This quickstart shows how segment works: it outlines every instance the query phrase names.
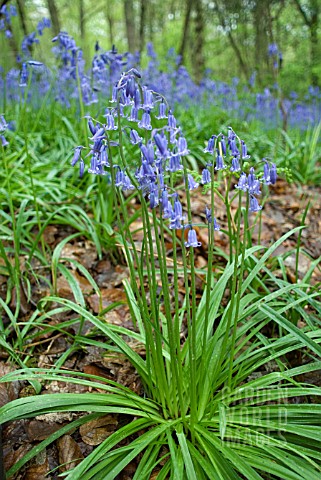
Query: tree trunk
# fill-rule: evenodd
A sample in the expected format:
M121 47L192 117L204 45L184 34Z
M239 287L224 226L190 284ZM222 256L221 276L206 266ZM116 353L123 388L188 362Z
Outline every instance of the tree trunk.
M107 1L106 0L105 16L108 26L108 32L110 44L110 49L114 43L114 24L113 15L112 2Z
M25 2L22 0L17 0L17 6L19 17L20 22L22 30L25 36L29 34L28 33L26 19Z
M194 64L194 69L195 79L198 84L203 78L205 68L204 51L204 29L205 31L204 18L203 5L201 0L195 1L195 12L196 10L195 24L194 59L193 66Z
M317 86L319 85L319 79L316 71L318 65L320 61L319 54L318 36L319 16L319 10L320 8L318 3L316 0L312 0L311 3L312 10L311 14L310 27L310 48L311 70L311 77L310 75L312 85Z
M317 86L319 85L319 79L316 70L320 62L319 57L318 28L319 26L319 16L321 7L320 6L319 0L310 0L309 5L310 15L307 14L305 9L302 6L299 0L293 0L299 12L303 18L304 22L309 28L310 44L310 77L312 85Z
M139 46L140 52L144 52L143 51L145 47L145 34L146 14L146 0L141 0L140 7L140 20L139 39Z
M85 23L84 4L84 0L79 0L79 19L80 29L81 39L84 47L85 33Z
M226 29L227 36L231 45L232 49L233 49L239 63L240 69L244 76L247 82L249 78L249 71L248 66L244 59L240 47L239 49L239 44L235 39L232 33L232 29L227 23L226 16L227 18L227 13L224 9L225 5L225 1L220 0L222 2L216 1L216 10L220 24Z
M6 25L6 30L8 30L11 34L11 35L7 40L9 44L13 54L15 61L19 53L19 49L15 38L12 32L12 28L11 25ZM9 3L10 0L3 0L1 4L1 8L5 5ZM10 54L8 56L8 51L2 53L5 54L7 54L7 60ZM4 15L0 14L0 18L2 18L2 16ZM6 66L7 61L4 66Z
M183 64L184 62L189 32L190 21L193 3L194 3L194 0L187 0L186 7L182 36L179 50L178 52L181 58L181 63Z
M58 10L56 5L55 0L47 0L47 4L50 16L53 31L55 35L58 35L61 30L61 26L60 23Z
M131 52L135 52L136 48L136 39L135 20L134 9L133 0L124 0L124 14L125 18L126 30L128 45L128 50Z
M257 79L260 85L261 84L266 74L267 61L268 39L267 35L269 26L268 25L269 10L268 8L269 0L256 0L255 6L253 12L253 22L255 30L255 42L254 63L256 67L257 73Z

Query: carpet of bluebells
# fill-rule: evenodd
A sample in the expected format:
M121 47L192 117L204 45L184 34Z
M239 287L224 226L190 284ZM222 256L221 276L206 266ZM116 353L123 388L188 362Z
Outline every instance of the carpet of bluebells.
M52 101L59 102L67 109L71 107L72 99L77 99L81 96L82 101L85 106L96 104L102 105L108 103L113 88L121 73L135 67L140 64L140 54L118 53L114 47L107 52L96 43L94 56L90 65L86 64L82 51L71 36L65 31L52 39L54 60L48 60L48 64L40 62L36 59L37 44L40 44L44 29L50 28L50 21L44 17L37 25L37 30L25 37L21 44L21 51L17 58L17 67L7 70L1 67L0 86L3 93L0 99L0 106L2 110L6 102L12 103L19 102L27 89L28 102L36 109L45 96L49 105ZM285 99L277 83L261 92L257 92L255 86L255 71L249 80L247 86L241 85L237 77L230 83L219 82L211 78L211 72L207 71L202 81L197 85L184 66L180 65L180 57L171 48L166 55L166 71L162 69L152 44L148 44L147 49L148 64L141 73L148 88L162 94L173 108L178 104L184 105L184 110L196 106L204 107L211 105L224 110L227 116L232 116L250 122L254 120L260 120L266 128L274 128L282 123L285 116L288 125L302 129L319 122L321 115L321 93L319 88L311 86L303 99L299 99L295 90ZM3 17L0 26L0 33L8 42L13 33L10 29L11 17L16 14L15 7L3 5L2 10ZM280 59L281 54L276 45L269 45L269 55L274 59ZM276 69L279 62L275 61ZM282 108L279 107L282 98Z

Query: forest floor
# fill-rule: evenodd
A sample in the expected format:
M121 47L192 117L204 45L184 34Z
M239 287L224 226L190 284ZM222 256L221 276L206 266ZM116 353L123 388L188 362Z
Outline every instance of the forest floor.
M299 280L307 272L312 261L321 256L321 187L288 185L280 179L272 189L262 212L261 244L269 245L293 228L300 225L306 206L310 203L301 240L302 250L299 259ZM111 433L129 420L123 415L114 414L105 416L84 425L71 434L61 437L29 463L13 478L21 480L39 480L47 478L57 478L58 474L71 468L85 457ZM118 262L107 252L102 259L98 259L95 245L85 238L77 237L65 246L61 256L75 259L85 266L100 287L104 307L120 300L123 304L105 314L106 322L133 328L121 280L129 276L125 262L121 262L122 254L118 252ZM9 469L33 447L66 424L82 415L81 413L55 413L12 422L5 425L2 432L4 449L5 469ZM108 354L98 347L89 346L80 348L69 356L64 365L66 369L100 376L102 383L104 378L113 380L127 386L137 393L142 393L142 386L136 372L122 355ZM56 331L50 334L40 332L34 343L24 344L24 351L16 352L22 356L30 353L33 367L50 368L71 345L70 338ZM27 295L23 295L20 322L27 322L40 299L50 294L47 282L34 282L32 286L31 301L27 301ZM25 382L18 381L11 384L0 384L0 406L17 398L34 394L33 388ZM295 249L298 237L296 233L285 241L274 254L275 258L292 250L285 261L287 279L294 283L296 279L295 269L296 263ZM41 394L66 392L81 393L98 391L92 388L56 381L43 383ZM77 270L73 268L72 273L79 283L85 296L88 308L96 315L99 311L99 301L90 284ZM45 241L53 250L60 241L73 232L69 227L52 225L44 231ZM216 236L216 245L228 254L228 237L223 231L227 227L223 204L217 203L216 208L218 221L222 230ZM202 244L196 251L196 268L206 267L207 229L198 229L198 236ZM204 222L205 197L196 195L192 197L195 223ZM8 360L8 354L0 348L0 376L19 368ZM73 294L67 281L61 276L57 284L57 296L73 299ZM57 315L48 319L48 324L57 325L61 322L77 316L71 312L62 316ZM136 465L134 460L118 479L127 480L132 478ZM0 295L5 298L7 278L0 275ZM314 283L321 282L321 269L316 268L310 280ZM85 322L83 335L90 333L93 327ZM253 243L257 242L258 232L257 226L253 233ZM321 379L309 378L309 382L321 384ZM15 296L12 297L11 308L15 309ZM141 240L139 231L136 236L137 243ZM24 259L21 257L21 268L24 269ZM102 335L98 334L99 340L105 341ZM41 276L51 275L48 270ZM201 276L198 287L202 288ZM71 335L76 333L71 326ZM168 241L169 257L171 245ZM222 266L223 257L218 260Z

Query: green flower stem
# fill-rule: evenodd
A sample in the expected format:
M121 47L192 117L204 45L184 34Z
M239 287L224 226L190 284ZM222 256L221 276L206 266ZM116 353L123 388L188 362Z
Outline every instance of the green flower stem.
M231 180L231 178L229 178L226 186L226 183L225 186L225 197L224 201L226 208L227 217L228 225L228 236L230 240L229 243L229 258L231 264L233 261L233 241L235 238L235 233L233 229L232 219L231 212L231 203L229 199L229 195Z
M185 416L185 411L186 407L183 394L184 388L183 382L181 352L180 343L179 321L178 314L179 310L178 305L178 283L176 282L174 286L175 292L175 315L174 326L172 320L172 313L170 309L169 313L168 324L169 344L171 355L171 362L172 375L175 380L176 387L173 393L175 400L178 395L179 405L179 411L175 412L177 416L181 415L184 420ZM168 297L168 302L170 302L169 287L168 274L166 256L166 251L164 235L164 225L162 215L160 218L160 230L161 236L160 236L162 251L162 258L164 269L164 278L166 282L166 288L167 292L166 297ZM176 281L177 279L177 262L174 262L174 269L176 269ZM156 223L156 214L154 208L153 213ZM176 251L175 253L175 259L176 257ZM175 407L177 408L176 402ZM176 322L177 324L175 329Z
M211 197L211 222L208 222L208 260L207 264L206 287L206 293L205 316L204 322L203 341L203 352L207 343L208 333L209 314L210 306L210 300L212 289L212 279L213 259L213 255L215 240L214 220L215 214L214 208L215 206L215 202L214 173L214 167L211 168L211 188L210 193ZM202 372L206 365L202 365ZM202 356L202 361L204 358Z
M124 206L123 197L122 195L115 186L115 174L113 166L113 157L108 137L107 137L110 166L111 166L112 188L116 191L118 191L120 209L116 207L116 213L117 221L123 241L127 262L130 272L131 283L144 323L146 337L150 341L146 340L146 344L150 346L146 350L146 363L150 373L149 374L148 378L143 379L145 386L149 391L150 394L155 400L160 399L164 410L166 409L166 402L162 390L156 385L156 375L152 364L151 359L156 357L155 351L153 349L154 343L153 345L150 323L147 319L149 319L149 311L144 290L144 280L142 270L138 268L137 270L139 278L139 282L142 293L140 295L136 279L136 272L132 258L132 253L137 266L140 264L137 250L130 231L127 211ZM129 240L131 251L127 242L127 237ZM124 220L123 222L121 218L120 211ZM155 383L155 388L150 384ZM158 390L159 396L156 394Z
M169 382L165 372L165 365L163 360L162 347L162 339L161 328L159 320L159 313L156 307L156 302L157 294L156 290L157 286L156 275L156 267L155 262L151 223L150 222L148 208L144 198L142 204L146 222L146 228L144 233L148 239L149 249L149 254L146 260L150 265L152 273L153 283L151 293L151 307L153 310L153 316L155 334L153 338L151 338L151 342L155 341L155 362L157 359L157 368L155 372L156 378L159 378L160 388L165 394L167 407L172 414L173 410L173 402L175 406L176 401L169 392ZM157 233L157 226L155 227L156 220L153 216L153 223L155 230L156 244L162 282L164 288L164 281L167 286L167 278L164 278L164 271L162 263L162 256ZM169 322L170 310L169 299L165 288L163 291L166 316L168 322ZM176 409L174 406L174 411L178 410L176 404Z
M182 241L183 253L184 271L186 294L187 299L188 325L189 348L190 356L190 380L191 400L191 404L190 408L191 412L191 428L192 440L194 443L194 425L196 421L197 413L197 383L196 334L197 329L196 320L196 297L195 274L195 257L193 248L189 248L190 264L190 288L192 299L191 310L188 301L189 297L188 280L187 268L186 251L184 241L184 230L182 230ZM185 162L184 161L183 166L185 182L185 188L187 204L188 219L188 223L191 224L192 220L191 200L188 185L188 176Z
M172 230L173 254L173 276L175 296L174 303L174 329L173 336L177 343L176 343L178 379L179 379L178 384L179 387L178 392L180 407L180 413L185 425L185 414L187 407L185 400L184 402L183 394L184 388L182 387L183 377L182 354L181 350L180 335L179 302L178 278L177 257L177 241L176 232Z
M230 301L228 306L227 321L224 338L222 344L222 350L223 352L227 351L227 346L230 334L230 329L232 325L233 315L235 319L238 318L234 316L234 311L235 307L237 286L238 272L238 268L240 248L241 215L242 195L241 189L238 194L239 198L238 219L237 225L236 240L235 250L234 265L234 269L231 283L230 292ZM230 348L231 356L233 356L233 352ZM228 386L230 383L230 378L228 378Z
M158 381L155 385L156 389L159 393L165 418L167 418L167 409L171 404L172 400L169 391L166 379L165 368L163 360L161 340L161 334L159 324L159 315L157 311L156 306L153 301L151 307L152 311L150 316L144 289L144 280L142 270L138 268L138 273L140 282L141 294L139 294L135 279L136 277L133 263L130 260L129 250L127 255L132 283L136 297L139 303L146 332L146 350L150 352L150 356L149 365L153 360L153 378ZM150 297L156 299L156 272L155 263L153 253L153 244L148 212L145 200L141 193L140 197L143 213L143 217L145 224L144 231L149 244L149 258L152 275L148 278L153 279L154 289L152 284L149 283L149 287L155 295ZM125 236L129 237L130 241L135 257L137 267L139 262L136 248L129 227L128 222L126 222L126 233L123 229L118 209L116 208L119 227L123 236L125 248L128 248ZM121 128L120 115L120 106L118 101L117 107L119 151L124 168L127 164L123 147L123 133ZM120 202L123 218L128 218L127 210L124 207L124 203L121 193L119 192L120 198ZM112 155L110 153L110 163L112 174L112 180L113 188L115 188L115 176L112 159ZM154 321L158 322L158 328L156 327L155 335L152 334L150 317L152 316ZM157 398L153 388L150 384L148 385L151 395ZM128 173L134 185L136 185L135 179ZM159 249L158 256L161 258ZM109 146L109 153L111 151Z
M7 185L6 184L8 202L12 224L13 235L14 255L14 268L10 268L9 273L11 273L11 279L13 284L15 288L16 300L16 307L14 315L15 320L17 318L20 310L21 300L20 281L21 283L21 274L19 254L20 250L20 239L17 230L16 226L15 213L12 195L11 183L10 178L10 171L7 159L4 149L1 143L1 151L5 168L6 173ZM14 326L17 336L19 347L22 348L22 340L21 333L16 323ZM1 243L2 247L1 250L5 251L2 242ZM7 255L5 254L4 258L7 258Z
M244 216L244 226L243 241L241 251L241 260L240 269L238 274L238 278L236 290L233 291L233 298L236 294L235 308L231 306L231 312L235 311L234 312L234 319L231 344L230 349L231 352L234 352L235 348L236 337L238 324L239 312L241 297L243 277L245 268L245 256L247 244L246 238L247 238L248 223L249 207L249 194L246 197L246 206ZM228 383L228 387L231 389L233 368L234 357L232 354L229 359L229 368ZM238 248L239 250L240 243L239 228L241 215L241 211L239 211L238 232ZM237 268L236 272L234 271L237 275Z
M80 83L79 68L78 62L77 61L76 69L77 87L78 91L79 105L81 116L81 120L84 138L85 143L86 141L86 146L88 146L87 125L86 126L85 112L83 100L81 85Z

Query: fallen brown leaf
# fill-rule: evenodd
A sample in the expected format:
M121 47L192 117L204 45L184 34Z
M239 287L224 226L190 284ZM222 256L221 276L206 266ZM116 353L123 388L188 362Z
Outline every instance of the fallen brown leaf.
M94 446L101 443L116 430L118 423L117 419L115 415L105 415L105 416L95 419L81 426L79 430L82 439L86 444Z
M83 455L76 441L69 435L65 435L57 440L58 453L60 465L59 470L62 472L68 471L72 469L82 461Z

